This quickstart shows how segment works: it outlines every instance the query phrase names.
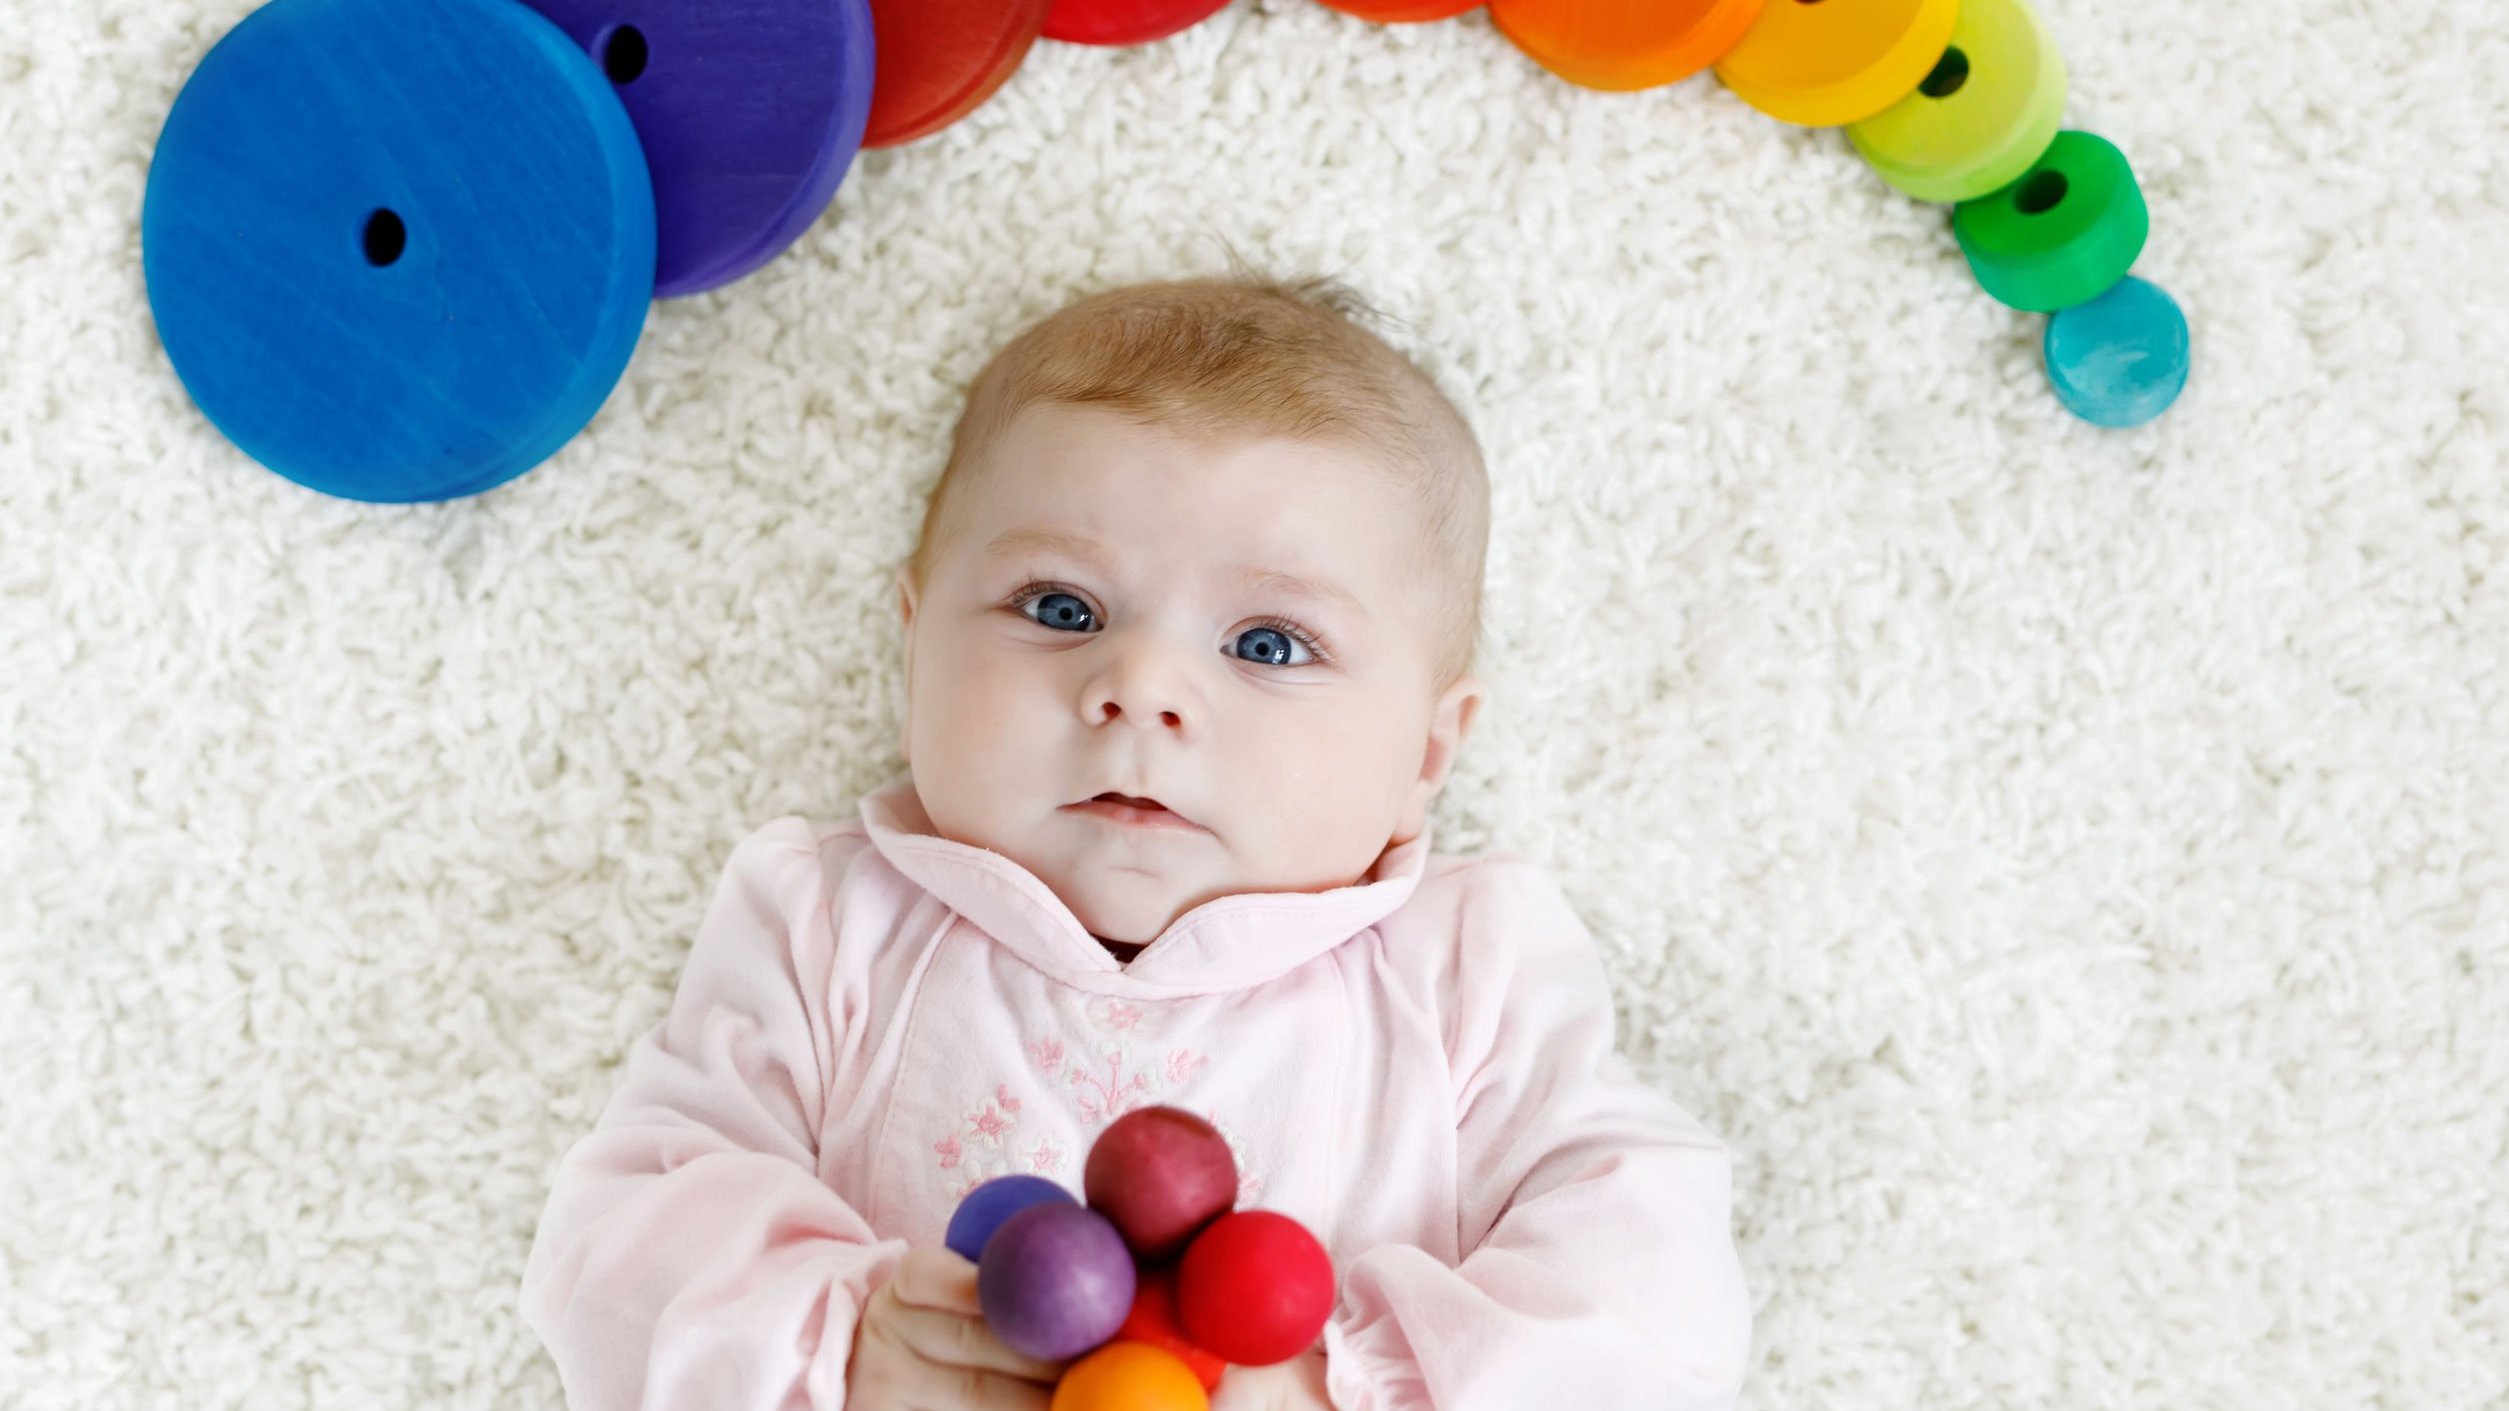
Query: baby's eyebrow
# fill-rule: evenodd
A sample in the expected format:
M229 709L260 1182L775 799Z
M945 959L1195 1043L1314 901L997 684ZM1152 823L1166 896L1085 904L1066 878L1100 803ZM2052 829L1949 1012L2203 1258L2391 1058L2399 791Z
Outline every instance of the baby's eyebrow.
M1368 614L1365 605L1357 596L1334 584L1314 581L1276 570L1250 570L1244 574L1244 582L1255 595L1281 594L1337 604L1355 617L1365 618Z
M1302 577L1282 570L1247 567L1239 575L1246 588L1257 595L1278 594L1337 604L1355 617L1366 618L1369 614L1361 598L1335 583ZM1058 531L1032 528L1007 531L990 542L985 551L990 557L1007 558L1030 552L1062 553L1103 570L1105 559L1098 545L1086 538Z

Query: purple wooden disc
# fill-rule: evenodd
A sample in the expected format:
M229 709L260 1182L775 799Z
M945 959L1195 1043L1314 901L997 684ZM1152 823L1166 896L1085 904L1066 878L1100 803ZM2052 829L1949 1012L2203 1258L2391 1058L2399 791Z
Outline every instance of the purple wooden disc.
M731 282L762 266L800 237L830 202L861 145L872 99L874 40L868 0L526 0L586 50L611 80L638 132L655 189L658 298L694 294Z

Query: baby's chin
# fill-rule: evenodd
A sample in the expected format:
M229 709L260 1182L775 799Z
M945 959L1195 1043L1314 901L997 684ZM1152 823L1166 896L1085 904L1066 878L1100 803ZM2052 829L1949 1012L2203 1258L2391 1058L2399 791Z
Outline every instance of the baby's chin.
M1066 884L1059 879L1045 878L1083 926L1095 938L1130 946L1147 945L1200 902L1195 896L1179 895L1175 887L1144 877L1103 875L1085 884Z

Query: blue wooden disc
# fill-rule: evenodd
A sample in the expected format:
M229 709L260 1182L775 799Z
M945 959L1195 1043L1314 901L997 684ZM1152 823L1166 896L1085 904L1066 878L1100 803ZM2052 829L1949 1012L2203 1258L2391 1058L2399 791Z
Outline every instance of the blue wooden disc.
M2187 381L2191 363L2191 334L2182 310L2165 290L2129 275L2101 296L2055 313L2048 322L2043 345L2048 375L2061 401L2078 417L2101 427L2128 428L2153 420L2173 404Z
M169 111L149 174L142 219L144 274L157 329L179 377L209 420L250 457L293 481L345 499L395 503L447 499L490 489L544 461L586 425L624 373L652 301L654 266L654 198L636 133L605 77L555 25L512 0L275 0L242 20L203 57Z
M770 261L802 235L831 202L860 147L871 107L874 75L873 23L868 0L527 0L584 48L613 83L641 138L654 186L657 226L657 296L685 296L730 283Z

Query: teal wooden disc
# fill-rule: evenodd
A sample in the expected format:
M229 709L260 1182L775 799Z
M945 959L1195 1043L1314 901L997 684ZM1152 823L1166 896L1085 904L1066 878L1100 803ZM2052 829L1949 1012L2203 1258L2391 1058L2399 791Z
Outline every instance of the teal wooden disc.
M2063 404L2078 417L2104 428L2129 428L2155 419L2173 404L2186 384L2192 360L2189 324L2176 301L2157 286L2129 275L2101 296L2058 312L2049 320L2042 344L2049 379Z
M446 499L490 489L539 464L581 430L615 386L642 330L655 284L655 199L629 115L598 66L555 25L515 0L276 0L244 18L207 53L179 93L158 140L142 211L144 274L155 324L177 375L210 422L254 460L297 483L344 498L385 503Z
M2069 130L2060 133L2030 171L2000 191L1956 206L1953 229L1979 283L1997 300L2018 309L2049 313L2094 299L2124 279L2149 236L2149 213L2130 165L2118 148L2092 133Z

